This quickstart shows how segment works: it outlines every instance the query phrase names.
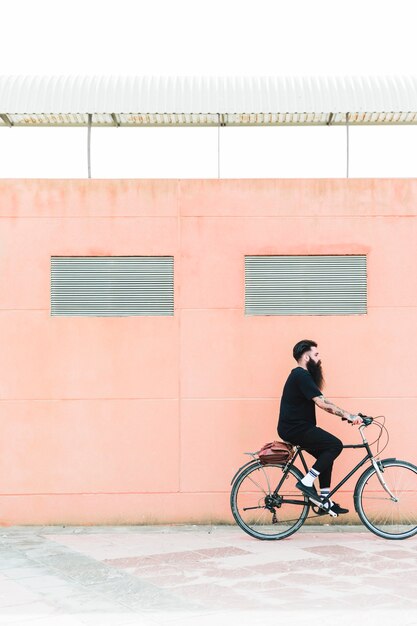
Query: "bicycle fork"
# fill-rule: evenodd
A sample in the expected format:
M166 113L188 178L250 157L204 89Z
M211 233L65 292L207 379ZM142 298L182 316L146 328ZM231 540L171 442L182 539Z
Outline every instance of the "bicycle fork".
M384 479L381 471L382 465L380 466L379 462L372 456L371 461L374 468L379 481L381 485L386 492L390 497L393 502L398 502L398 498L396 498L389 488ZM368 445L367 439L363 433L364 426L360 426L359 429L364 444Z
M375 460L373 456L371 460L372 461L372 465L373 465L380 483L383 488L390 497L392 501L397 502L398 502L398 498L396 498L389 488L384 479L380 468L377 460Z

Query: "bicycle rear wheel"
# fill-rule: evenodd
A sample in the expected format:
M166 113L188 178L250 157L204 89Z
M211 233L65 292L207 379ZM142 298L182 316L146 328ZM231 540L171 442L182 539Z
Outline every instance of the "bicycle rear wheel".
M417 532L417 467L405 461L395 460L385 460L380 463L382 470L382 476L389 490L395 496L395 501L384 488L374 467L367 470L359 480L356 487L354 496L356 509L361 520L370 531L381 537L388 539L404 539L414 536Z
M286 538L298 530L304 522L308 514L310 506L306 497L295 487L295 483L302 478L302 473L292 466L284 478L283 471L284 465L278 464L261 465L260 463L256 463L243 470L237 477L232 487L231 496L231 507L233 515L238 525L248 534L258 539L265 540L276 540ZM278 492L275 496L274 491L281 481L283 481Z

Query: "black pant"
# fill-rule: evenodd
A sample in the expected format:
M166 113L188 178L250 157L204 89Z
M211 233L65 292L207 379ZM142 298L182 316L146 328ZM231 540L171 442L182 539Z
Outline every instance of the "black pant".
M291 443L302 446L300 447L317 459L312 467L318 472L320 472L319 479L320 488L329 488L331 483L331 475L334 461L341 453L343 446L342 442L338 438L324 430L318 427L313 427L291 439Z

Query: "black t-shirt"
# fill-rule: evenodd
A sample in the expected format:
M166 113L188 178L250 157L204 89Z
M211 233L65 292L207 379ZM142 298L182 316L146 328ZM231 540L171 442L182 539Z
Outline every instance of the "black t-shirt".
M278 434L284 440L292 442L291 438L300 433L304 432L309 428L316 425L315 404L312 399L323 394L315 383L310 373L302 367L298 366L292 370L284 386L281 402L278 426Z

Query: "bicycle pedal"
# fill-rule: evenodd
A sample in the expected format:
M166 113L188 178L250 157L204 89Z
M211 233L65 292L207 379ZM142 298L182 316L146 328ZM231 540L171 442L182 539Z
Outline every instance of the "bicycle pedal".
M323 504L317 500L313 499L314 498L309 498L310 502L314 503L317 507L326 513L333 517L338 517L338 514L333 511L327 507L323 506Z
M310 502L311 502L317 506L321 509L325 509L321 502L311 497L309 498Z

